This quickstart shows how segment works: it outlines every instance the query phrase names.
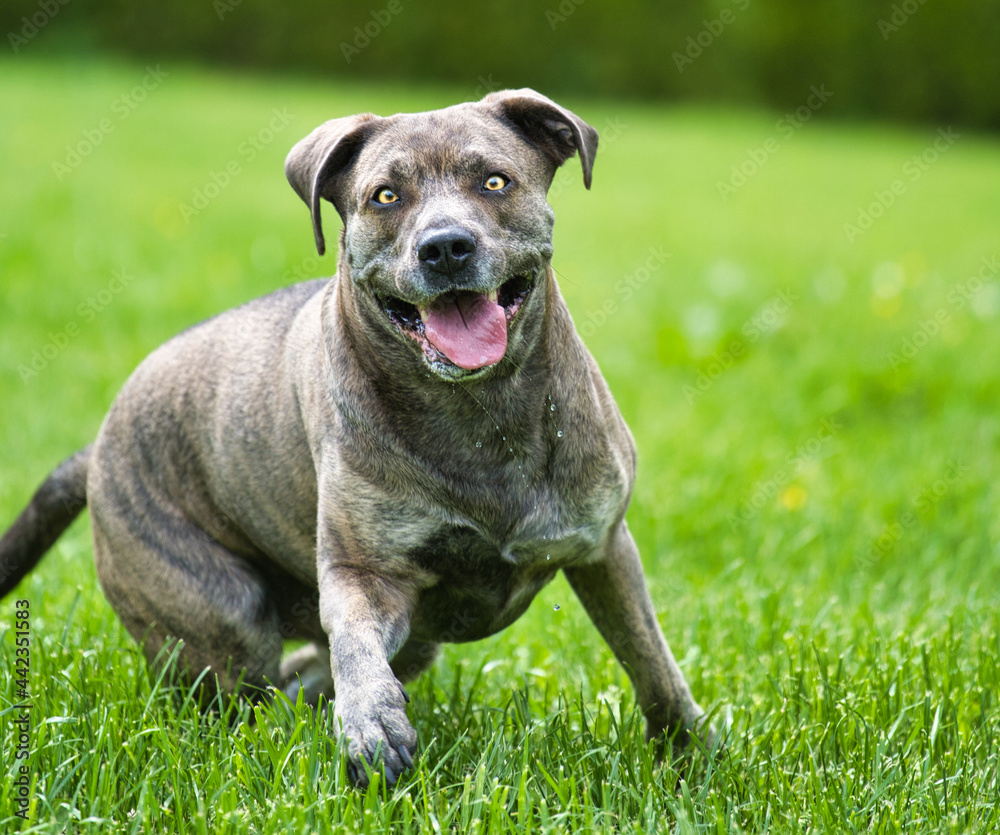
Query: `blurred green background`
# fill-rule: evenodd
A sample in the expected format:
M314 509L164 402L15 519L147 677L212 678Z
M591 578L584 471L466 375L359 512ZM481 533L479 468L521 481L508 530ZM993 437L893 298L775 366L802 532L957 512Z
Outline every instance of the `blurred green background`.
M732 721L730 755L708 767L703 760L655 769L634 718L631 686L561 578L548 587L522 619L491 640L451 648L409 691L423 759L388 800L346 792L334 758L315 755L330 729L305 711L232 731L171 707L147 679L146 667L99 592L86 520L77 523L18 591L33 607L36 831L408 831L542 831L989 831L998 825L1000 634L1000 156L995 3L795 3L779 0L684 5L567 3L453 7L415 0L360 6L220 0L171 4L19 0L0 9L0 165L0 527L10 522L54 463L91 440L119 386L149 351L190 324L290 282L333 273L336 255L316 256L306 208L286 184L281 165L290 146L323 120L365 110L384 114L441 107L506 86L531 85L572 109L601 132L591 192L584 191L577 159L560 169L548 198L556 211L554 268L578 328L603 370L639 445L639 477L629 515L664 630L699 701ZM0 713L1 750L10 750L13 678L4 677ZM12 667L11 598L0 603L2 669ZM9 771L0 781L0 825L12 820ZM324 210L328 238L340 221Z
M835 93L829 114L1000 126L1000 50L996 49L1000 10L994 0L908 0L877 2L866 0L702 0L673 4L644 0L604 3L595 0L508 1L457 4L448 0L377 0L371 4L334 0L308 0L289 5L267 0L86 0L7 0L0 11L0 25L14 52L108 50L146 60L193 60L226 66L312 73L358 80L403 78L454 83L469 88L535 86L549 93L707 100L782 108L797 107L809 85L823 83Z

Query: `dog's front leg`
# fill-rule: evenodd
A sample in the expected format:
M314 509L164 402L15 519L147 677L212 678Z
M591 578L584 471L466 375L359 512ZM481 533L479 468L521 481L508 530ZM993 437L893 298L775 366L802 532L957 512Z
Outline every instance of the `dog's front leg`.
M405 708L408 698L388 663L407 639L415 596L405 583L361 568L327 565L320 573L320 611L322 624L329 637L335 693L335 720L348 741L349 768L351 779L359 786L367 786L368 778L364 763L374 766L380 758L384 764L386 777L392 785L404 768L412 766L411 752L415 749L416 734L407 717Z
M684 742L689 728L696 724L703 711L695 701L660 629L645 582L637 549L626 524L623 520L610 536L604 558L595 563L565 569L566 576L596 626L628 673L637 692L637 698L647 720L646 737L650 740L665 731L678 731L678 740Z

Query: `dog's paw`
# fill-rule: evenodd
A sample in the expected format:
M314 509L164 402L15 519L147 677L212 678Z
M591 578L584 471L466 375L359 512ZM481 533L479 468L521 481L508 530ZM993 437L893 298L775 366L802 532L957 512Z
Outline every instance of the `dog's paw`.
M352 782L360 788L366 787L370 780L365 766L374 769L383 764L387 782L393 786L404 769L413 766L411 751L415 751L417 736L407 717L405 707L408 698L398 681L394 681L369 686L352 693L337 693L335 700L335 720L347 740L348 770Z

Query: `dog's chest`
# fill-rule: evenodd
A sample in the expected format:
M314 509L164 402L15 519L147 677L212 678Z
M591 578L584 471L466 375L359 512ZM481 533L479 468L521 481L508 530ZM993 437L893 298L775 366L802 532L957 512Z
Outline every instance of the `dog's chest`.
M423 640L457 642L479 639L499 631L521 615L541 588L551 580L559 569L592 559L606 537L613 521L612 513L597 512L584 518L554 517L550 514L526 515L506 538L499 539L471 524L442 523L433 528L420 544L408 550L407 557L413 567L429 579L422 591L411 624L411 634Z

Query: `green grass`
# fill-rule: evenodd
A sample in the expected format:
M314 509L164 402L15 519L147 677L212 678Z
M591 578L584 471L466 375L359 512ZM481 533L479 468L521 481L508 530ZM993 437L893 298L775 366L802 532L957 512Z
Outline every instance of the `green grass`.
M38 832L582 832L986 832L1000 827L998 765L1000 469L1000 276L992 272L968 301L960 294L984 262L1000 256L1000 142L965 133L915 180L903 168L935 140L937 125L922 129L810 121L788 137L775 128L781 114L565 101L605 133L589 194L572 160L555 180L556 266L563 292L637 439L641 469L630 516L663 628L699 701L731 721L729 750L713 763L700 756L658 766L644 745L630 685L561 578L545 590L522 619L492 640L448 648L432 670L411 686L411 718L421 737L418 764L395 789L350 790L332 741L330 716L278 702L251 724L203 716L156 682L101 595L93 569L87 522L78 522L0 610L0 630L11 628L17 597L32 605L31 825L14 818L14 635L2 632L0 819L5 829ZM333 272L333 258L315 259L306 209L283 180L282 161L290 145L324 119L355 112L424 109L474 97L475 89L410 88L222 75L178 66L123 120L115 100L144 79L144 67L106 63L54 64L7 58L0 65L0 154L5 161L0 197L0 520L10 521L54 463L92 439L117 388L146 353L187 325L290 281ZM51 166L106 117L115 125L98 148L60 181ZM234 158L242 171L188 224L178 209ZM905 189L864 234L850 242L843 227L898 178ZM771 137L781 147L726 201L717 185ZM252 160L238 148L267 125L275 107L293 118ZM897 363L906 339L927 344ZM24 379L36 350L47 365ZM111 285L116 269L131 280Z

